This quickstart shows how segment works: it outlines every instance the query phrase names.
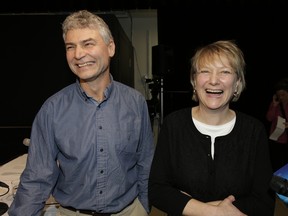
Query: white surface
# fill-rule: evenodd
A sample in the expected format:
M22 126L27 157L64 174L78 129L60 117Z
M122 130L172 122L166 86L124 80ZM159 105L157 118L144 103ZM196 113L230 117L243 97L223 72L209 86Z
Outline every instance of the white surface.
M272 140L277 141L280 136L284 133L285 129L285 124L284 124L286 121L286 119L281 117L282 116L278 116L277 124L275 129L272 134L271 134L269 138Z
M0 181L5 182L10 188L10 189L9 193L1 197L0 198L0 202L4 202L10 206L13 200L13 198L12 183L19 180L20 176L23 171L25 167L27 158L27 154L24 154L9 162L1 166L0 167ZM56 213L57 209L55 205L47 205L43 213L44 216L56 216ZM1 194L6 192L8 190L5 188L1 188ZM8 216L8 215L7 211L3 216ZM50 202L52 201L49 198Z
M0 201L5 203L8 204L9 207L13 200L12 182L19 180L19 178L24 169L26 164L27 154L25 154L1 166L0 167L0 180L8 185L10 189L9 193L1 197L0 196ZM1 188L1 194L8 190L5 188ZM7 212L2 216L8 216Z

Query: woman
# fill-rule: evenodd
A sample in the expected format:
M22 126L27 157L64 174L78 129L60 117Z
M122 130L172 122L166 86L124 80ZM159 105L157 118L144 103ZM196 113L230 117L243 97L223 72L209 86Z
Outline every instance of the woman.
M288 79L286 78L279 81L275 86L275 93L272 98L272 100L268 108L266 115L267 120L270 124L270 138L269 136L270 153L273 171L276 171L288 163ZM273 132L274 132L278 123L278 117L282 117L285 122L283 126L283 132L276 137Z
M172 216L184 215L197 216L242 216L246 215L253 216L272 216L274 211L274 196L269 187L272 174L272 170L269 157L268 142L267 134L264 126L259 120L240 112L230 109L230 102L238 100L245 86L244 74L245 64L243 53L233 41L218 41L197 50L191 61L192 65L191 69L190 80L194 90L193 100L198 101L197 106L176 111L166 116L161 128L151 169L149 183L149 198L152 205Z

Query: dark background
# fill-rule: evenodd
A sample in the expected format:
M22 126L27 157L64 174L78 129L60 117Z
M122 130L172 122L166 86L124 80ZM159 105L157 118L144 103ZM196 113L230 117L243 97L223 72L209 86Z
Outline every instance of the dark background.
M2 42L0 55L1 73L0 98L1 98L0 127L1 147L0 164L4 163L18 155L27 151L27 147L22 144L23 139L30 136L31 125L36 114L45 100L50 96L64 87L76 81L74 75L70 70L66 61L65 48L62 36L61 24L68 14L63 12L55 13L38 13L0 14L0 25L2 29L0 36L0 41ZM111 13L99 14L106 22L110 26L116 45L116 51L111 63L111 73L114 79L130 86L134 88L134 82L133 47L115 15Z
M247 85L238 102L232 104L232 107L239 110L252 115L260 119L269 129L269 125L265 118L266 113L274 91L273 87L278 80L288 75L286 63L288 59L288 46L287 42L288 38L287 28L288 24L288 10L287 3L283 1L206 1L208 0L191 3L172 3L158 9L158 40L160 45L164 45L167 52L164 56L166 64L164 68L164 108L164 115L182 107L193 105L191 101L191 93L192 89L189 81L190 59L194 53L196 48L214 41L226 39L231 40L235 40L244 53L247 65L246 70L246 79Z
M191 87L189 80L190 59L197 47L221 39L230 39L236 41L244 53L247 65L247 72L246 76L247 88L242 94L239 101L233 104L234 108L252 115L258 118L268 126L265 115L273 93L273 85L281 78L288 75L287 71L288 49L287 41L288 11L286 0L199 0L195 1L157 0L130 0L126 1L110 0L71 0L15 1L11 0L6 2L0 9L1 16L30 14L25 22L18 22L12 19L7 19L1 22L1 50L0 61L2 66L1 75L1 100L0 125L1 145L5 152L1 148L0 163L4 162L27 150L27 148L21 144L24 137L29 137L31 122L36 112L45 99L54 92L74 80L66 64L64 47L60 38L61 30L59 21L68 13L80 9L86 9L96 12L105 12L121 10L158 9L158 39L160 54L153 63L155 73L161 73L164 85L164 115L180 108L192 105L191 96ZM118 73L118 69L125 70L119 63L122 55L126 60L133 48L121 32L118 42L124 53L118 56L114 62L114 73ZM48 20L39 19L40 13L55 15ZM55 73L60 71L62 73L56 75L59 82L54 82ZM22 60L26 58L33 59L32 64ZM34 74L29 77L30 70L37 68ZM114 74L121 81L121 74ZM131 76L122 79L128 79L134 75L131 70ZM25 95L28 91L29 98ZM49 74L46 69L53 73Z
M287 43L288 37L287 29L288 23L288 9L286 5L271 4L253 5L245 4L241 5L229 4L211 4L207 5L198 5L198 7L193 7L188 5L180 10L167 8L158 10L158 35L159 44L165 44L167 51L166 58L175 60L165 61L169 70L164 73L164 89L166 92L166 100L164 99L164 104L171 103L174 107L164 105L166 108L166 114L173 110L184 106L189 103L191 92L191 86L189 82L190 59L196 48L216 40L228 39L236 41L244 53L247 65L246 70L246 76L247 86L245 90L242 94L239 101L232 105L233 107L252 115L260 119L266 124L265 115L272 97L274 84L281 78L288 75L287 67L288 53L287 54L288 47Z

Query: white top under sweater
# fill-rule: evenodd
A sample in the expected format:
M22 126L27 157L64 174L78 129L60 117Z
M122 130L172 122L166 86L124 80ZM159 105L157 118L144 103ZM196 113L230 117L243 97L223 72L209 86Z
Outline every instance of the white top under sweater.
M222 125L211 125L205 124L199 121L194 118L192 118L194 123L196 127L202 134L209 135L211 138L211 153L213 160L214 158L214 142L216 137L226 135L229 133L230 133L234 126L236 121L236 117L234 117L231 121Z

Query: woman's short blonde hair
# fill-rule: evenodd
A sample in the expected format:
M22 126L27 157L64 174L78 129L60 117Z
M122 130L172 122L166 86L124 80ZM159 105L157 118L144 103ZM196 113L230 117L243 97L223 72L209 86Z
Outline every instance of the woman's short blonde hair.
M221 56L225 56L228 60L230 65L236 74L239 81L239 84L232 100L233 101L237 101L242 93L246 86L245 77L245 68L246 64L244 58L243 52L241 50L234 41L226 40L220 40L202 47L197 50L194 55L191 59L190 82L193 88L195 87L194 83L196 74L200 67L208 62L215 60L215 58L221 58ZM197 95L195 91L193 92L192 100L198 101Z

